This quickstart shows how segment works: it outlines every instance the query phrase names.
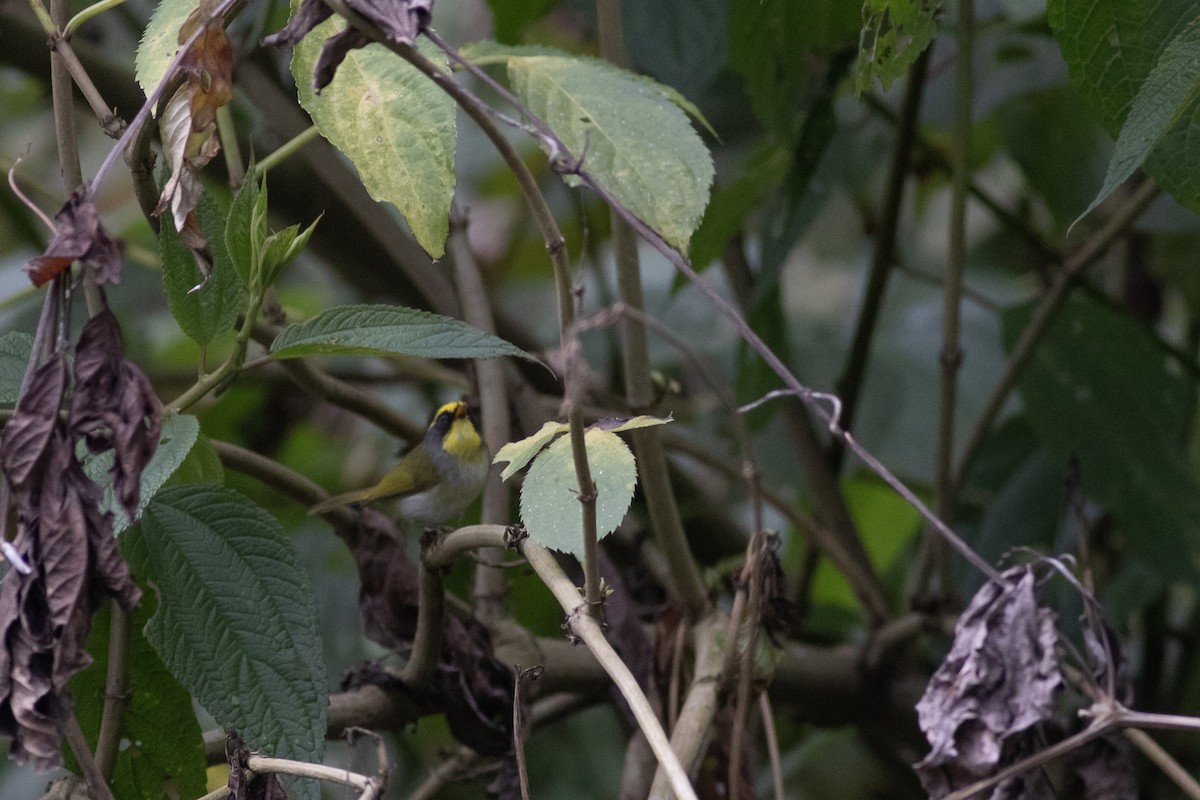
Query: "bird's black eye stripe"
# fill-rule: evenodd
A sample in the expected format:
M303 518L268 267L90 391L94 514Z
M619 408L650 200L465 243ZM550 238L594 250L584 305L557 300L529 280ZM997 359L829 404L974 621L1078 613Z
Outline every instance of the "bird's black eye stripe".
M453 418L451 413L447 412L439 413L436 423L440 429L447 429L450 427Z

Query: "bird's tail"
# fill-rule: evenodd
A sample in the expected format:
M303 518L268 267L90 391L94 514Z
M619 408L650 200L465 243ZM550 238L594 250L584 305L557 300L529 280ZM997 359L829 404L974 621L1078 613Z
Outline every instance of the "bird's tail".
M363 489L334 496L312 506L309 510L309 515L319 515L350 504L368 502L371 498L371 489Z

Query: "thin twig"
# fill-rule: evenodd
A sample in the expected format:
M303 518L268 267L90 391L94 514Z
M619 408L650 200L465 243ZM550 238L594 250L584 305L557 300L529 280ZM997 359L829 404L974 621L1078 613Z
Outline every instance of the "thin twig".
M759 696L759 709L762 719L770 766L774 793L774 800L786 800L784 789L781 759L776 728L772 709L767 691L763 690Z
M89 746L75 713L71 709L64 724L64 734L70 748L85 778L90 796L94 800L115 800L107 781L101 773L93 757Z
M624 698L655 754L670 788L680 800L697 800L697 796L680 761L667 737L655 712L639 686L636 679L605 637L598 622L587 609L586 603L581 603L576 586L566 575L548 550L526 538L518 546L540 578L552 592L566 613L571 631L584 642L609 675Z
M989 433L1004 404L1057 314L1065 302L1079 275L1098 260L1118 237L1137 219L1159 192L1152 180L1146 180L1109 220L1106 224L1069 257L1010 352L1002 373L997 381L959 454L954 476L954 486L961 485L973 460Z
M95 754L98 769L106 781L112 779L121 739L121 730L125 713L131 700L131 693L128 670L128 651L130 640L130 617L116 602L110 601L109 641L103 707Z
M1173 757L1152 738L1143 731L1134 728L1130 728L1123 731L1124 736L1130 741L1150 760L1157 766L1192 800L1200 800L1200 783Z
M452 217L447 249L453 256L453 277L465 321L474 327L492 334L496 333L495 322L479 263L470 246L465 218L455 213ZM507 442L510 434L510 419L505 374L505 358L475 360L474 364L476 379L474 388L479 396L483 439L490 452L495 453ZM472 589L476 617L485 621L497 619L504 614L504 598L507 584L505 575L494 566L504 560L500 550L481 550ZM492 475L485 485L481 508L481 522L488 524L503 524L508 521L510 510L510 491L507 484Z
M871 261L862 304L842 378L836 384L845 408L842 426L847 430L853 430L859 394L869 360L871 346L886 292L889 274L894 266L900 213L916 132L929 59L933 46L924 49L909 71L896 130L882 210L875 234ZM838 474L845 450L836 439L831 455L832 470Z

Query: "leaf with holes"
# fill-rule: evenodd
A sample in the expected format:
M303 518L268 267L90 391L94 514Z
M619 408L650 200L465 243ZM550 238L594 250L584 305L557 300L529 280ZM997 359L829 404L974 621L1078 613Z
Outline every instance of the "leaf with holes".
M489 44L467 49L466 56L480 63L505 63L514 93L554 131L575 158L621 203L683 253L703 214L714 174L711 156L683 110L676 103L679 93L596 59L576 57L544 48L510 48ZM576 185L578 179L568 174L567 181Z
M372 198L393 204L403 214L418 242L435 258L443 254L448 231L450 206L455 186L454 160L456 147L455 108L453 100L416 69L377 43L348 52L333 81L318 94L311 88L311 77L325 40L342 27L332 19L319 26L295 46L292 65L301 104L312 117L321 133L352 161ZM445 69L446 57L422 40L420 51Z

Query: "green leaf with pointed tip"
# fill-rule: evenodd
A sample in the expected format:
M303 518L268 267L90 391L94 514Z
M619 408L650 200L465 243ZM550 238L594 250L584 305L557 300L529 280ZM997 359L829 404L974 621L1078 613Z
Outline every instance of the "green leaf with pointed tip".
M264 285L272 285L281 273L283 268L301 252L311 237L321 217L301 232L298 225L293 225L266 237L261 250L261 260Z
M179 797L198 797L204 793L206 785L204 742L189 694L169 673L142 633L156 606L155 594L143 587L143 599L130 620L127 648L128 703L121 720L121 732L124 743L117 756L112 787L114 796L130 800L160 800L164 795L164 786L169 783ZM96 660L90 667L72 678L70 685L74 711L89 743L94 745L98 737L104 701L110 623L112 604L106 604L95 617L88 641L88 651ZM65 755L72 766L74 762L68 747Z
M155 495L177 471L195 445L199 436L199 422L195 416L182 414L167 418L162 424L158 448L140 476L140 493L136 517L140 516ZM104 490L105 495L102 507L113 514L113 532L118 535L132 524L123 508L113 496L109 471L113 462L113 451L109 450L92 457L85 457L84 468L89 477Z
M1111 135L1117 136L1129 117L1135 97L1175 35L1200 15L1200 0L1048 0L1046 16L1068 66L1070 78L1092 111ZM1160 136L1142 168L1181 204L1200 210L1200 161L1194 143L1200 132L1200 105L1193 103L1179 116L1177 123Z
M1102 188L1079 218L1086 216L1139 168L1170 129L1174 128L1200 95L1200 77L1195 66L1200 62L1200 19L1194 20L1169 43L1138 90L1117 139Z
M582 516L570 437L561 437L538 456L526 477L521 491L520 504L521 519L532 539L545 546L582 557ZM596 487L597 537L602 537L615 530L625 516L631 502L636 482L635 458L626 444L614 433L592 428L585 433L585 442L591 474Z
M353 305L329 309L308 320L285 328L270 347L273 356L281 359L325 354L360 355L405 355L432 358L452 358L473 359L509 356L537 360L508 342L455 319L416 309L385 305Z
M32 350L34 338L25 332L12 331L0 337L0 403L15 404L18 398L22 381Z
M253 281L256 259L256 240L261 241L265 236L265 231L256 231L256 226L261 225L265 228L265 218L260 218L256 211L259 202L260 192L259 183L252 172L247 174L241 187L233 199L225 225L224 240L233 264L244 284L249 286Z
M209 245L213 260L211 273L206 280L198 268L191 250L180 240L169 215L163 214L159 233L164 284L170 309L180 328L190 339L203 346L233 329L239 313L243 310L245 287L229 254L225 236L225 221L212 199L205 193L198 205L200 228Z
M196 0L160 0L147 24L135 55L135 78L147 98L155 89L173 60L178 49L178 36L180 29L187 18L196 8Z
M506 480L525 466L556 436L569 431L569 425L564 423L548 421L535 433L520 440L505 444L493 458L493 463L510 462L501 474L502 480Z
M326 39L343 25L331 19L316 28L294 48L292 67L301 103L325 137L352 161L372 198L392 203L403 214L418 242L435 258L443 255L455 182L456 112L453 100L412 66L377 43L348 52L332 83L318 95L311 88L313 69ZM441 51L422 39L419 50L445 70L447 62Z
M146 627L146 636L170 672L225 729L238 731L252 748L274 756L305 761L321 761L326 725L327 685L313 593L294 548L275 518L240 493L220 487L191 485L166 488L151 502L126 551L132 566L158 586L160 609ZM319 796L314 785L306 795Z
M615 433L666 424L674 421L672 417L661 418L649 415L640 415L630 418L617 417L600 419L591 425L589 429L603 430Z
M711 156L684 112L675 102L681 96L653 81L630 73L599 60L556 53L548 48L524 48L485 44L467 49L466 58L505 62L514 93L555 132L575 158L583 157L584 167L621 203L682 252L686 252L689 239L700 223L714 174ZM579 179L565 175L568 183L577 184Z

